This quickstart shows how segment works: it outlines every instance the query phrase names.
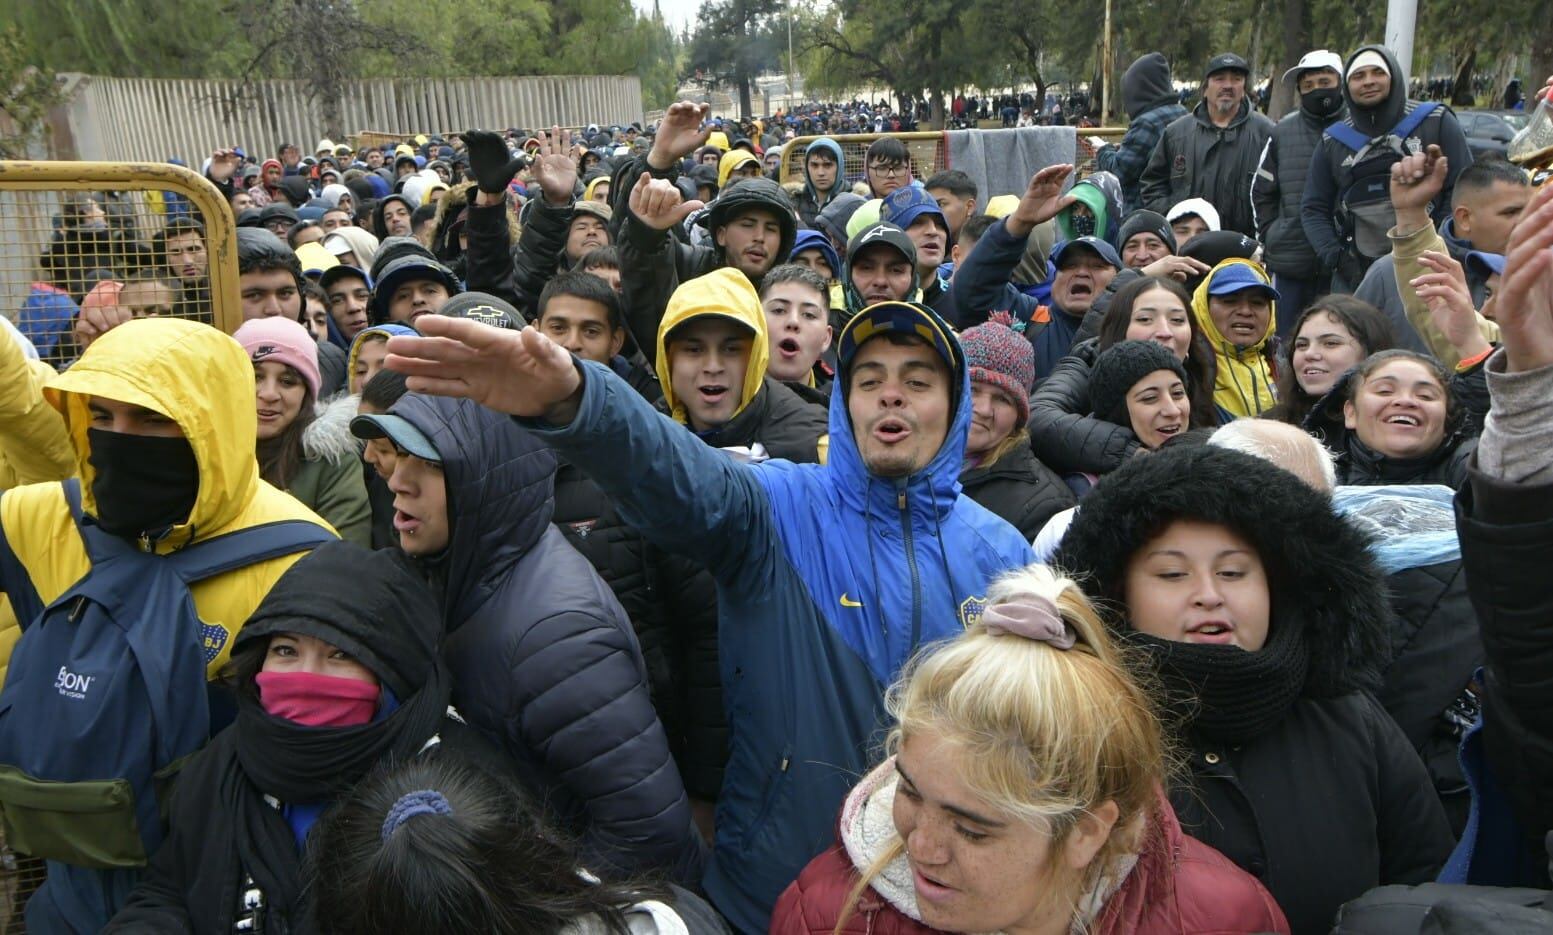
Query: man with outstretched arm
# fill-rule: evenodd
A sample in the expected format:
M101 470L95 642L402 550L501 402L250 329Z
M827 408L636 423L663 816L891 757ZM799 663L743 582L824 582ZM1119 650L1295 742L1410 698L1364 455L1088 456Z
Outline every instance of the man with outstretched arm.
M957 482L970 420L969 376L963 352L947 325L923 305L883 301L858 313L841 332L829 416L829 456L826 465L742 464L709 447L652 407L605 367L576 359L533 328L513 333L452 319L425 320L425 337L392 340L388 365L407 374L415 391L466 397L509 414L591 476L616 504L621 516L652 542L705 564L718 583L721 662L732 736L730 757L717 810L715 851L704 888L740 931L764 933L775 898L810 858L830 844L843 795L869 762L871 744L886 719L882 692L918 645L956 633L980 615L987 584L998 572L1033 560L1028 545L1014 528L959 494Z

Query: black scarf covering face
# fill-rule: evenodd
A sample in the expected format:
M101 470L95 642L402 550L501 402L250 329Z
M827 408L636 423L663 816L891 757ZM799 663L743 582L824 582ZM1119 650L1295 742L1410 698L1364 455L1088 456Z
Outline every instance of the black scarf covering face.
M217 742L231 761L222 765L219 795L225 814L212 820L229 822L244 869L264 892L269 911L290 917L295 931L302 918L300 864L295 838L284 815L264 800L266 795L290 805L327 803L340 795L382 760L412 758L438 730L451 698L452 680L439 654L442 614L430 592L399 556L387 551L375 552L343 542L330 542L314 550L284 573L238 635L235 652L280 632L312 636L338 647L372 671L400 705L390 713L360 726L340 728L309 727L267 714L251 686L239 691L237 721Z
M1185 728L1209 741L1234 745L1244 744L1266 732L1284 717L1304 690L1309 664L1309 653L1302 626L1296 621L1274 620L1265 646L1252 653L1233 646L1203 645L1164 639L1135 631L1128 631L1123 638L1147 651L1167 693L1169 710Z

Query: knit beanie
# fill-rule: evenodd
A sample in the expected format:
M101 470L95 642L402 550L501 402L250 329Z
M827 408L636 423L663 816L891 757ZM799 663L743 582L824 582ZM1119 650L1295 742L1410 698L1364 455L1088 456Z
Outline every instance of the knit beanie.
M1163 215L1147 209L1139 209L1128 215L1120 227L1116 243L1119 251L1123 251L1129 239L1139 233L1152 233L1167 246L1171 254L1175 254L1178 248L1171 226Z
M1014 401L1018 414L1015 431L1025 426L1029 417L1029 397L1033 388L1035 375L1033 346L1020 334L1012 330L1007 313L995 313L987 322L964 331L960 337L972 383L981 382L1001 389Z
M298 322L282 317L267 317L245 321L233 335L254 363L277 362L290 366L300 375L309 388L314 402L320 399L321 381L316 342L310 333Z
M1169 349L1154 341L1129 340L1120 342L1100 353L1090 372L1089 390L1092 412L1095 417L1120 426L1129 427L1131 423L1126 402L1127 394L1139 380L1158 370L1170 370L1178 376L1185 386L1188 382L1187 374L1182 364Z

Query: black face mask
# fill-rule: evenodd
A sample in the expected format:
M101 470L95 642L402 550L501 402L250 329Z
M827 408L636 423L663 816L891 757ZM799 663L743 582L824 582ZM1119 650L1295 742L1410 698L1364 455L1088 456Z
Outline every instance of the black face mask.
M88 428L89 462L95 473L91 489L97 505L97 520L102 529L114 535L133 537L159 532L187 520L194 506L199 484L198 466L190 443L185 438L136 435Z
M1075 212L1070 215L1069 222L1075 237L1095 236L1097 227L1096 220L1092 214Z
M1302 110L1314 117L1321 118L1332 118L1342 109L1343 99L1341 90L1337 88L1317 88L1299 95Z

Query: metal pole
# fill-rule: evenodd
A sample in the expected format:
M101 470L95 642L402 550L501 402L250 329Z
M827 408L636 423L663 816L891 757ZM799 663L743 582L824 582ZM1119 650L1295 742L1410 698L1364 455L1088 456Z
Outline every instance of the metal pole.
M1101 58L1102 92L1102 106L1100 120L1102 126L1107 125L1107 118L1110 112L1111 84L1112 34L1112 5L1111 0L1105 0L1104 11L1104 26Z
M1385 45L1395 54L1403 73L1400 79L1405 90L1408 86L1411 75L1418 1L1414 0L1388 0L1387 15L1385 30Z
M787 79L787 93L789 99L786 106L790 108L794 89L793 81L794 69L793 34L793 21L792 0L788 0L787 5L788 58Z

